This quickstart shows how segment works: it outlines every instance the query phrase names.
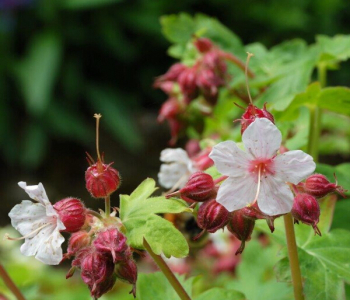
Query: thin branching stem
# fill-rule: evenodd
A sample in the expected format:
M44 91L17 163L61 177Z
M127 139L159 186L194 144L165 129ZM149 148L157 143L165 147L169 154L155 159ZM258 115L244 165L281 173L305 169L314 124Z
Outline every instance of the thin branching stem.
M25 298L19 289L10 277L5 269L1 263L0 265L0 276L3 280L5 284L17 299L18 300L26 300Z

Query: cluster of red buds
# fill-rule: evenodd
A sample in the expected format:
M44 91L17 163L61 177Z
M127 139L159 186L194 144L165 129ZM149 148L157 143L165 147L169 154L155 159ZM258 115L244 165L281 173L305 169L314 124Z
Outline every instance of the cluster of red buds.
M321 233L317 225L319 221L320 213L320 208L318 200L328 195L328 194L336 192L345 197L345 190L340 186L336 183L331 183L327 178L327 177L321 174L313 174L307 178L304 182L299 183L298 185L293 187L295 194L294 202L292 210L292 214L294 218L295 223L299 223L299 221L305 224L312 226L316 234L321 235Z
M193 43L197 51L197 58L192 66L188 66L182 63L176 63L170 67L166 73L155 80L154 87L160 89L166 93L169 98L161 107L158 118L158 122L168 121L171 131L172 138L169 144L173 145L176 143L179 132L184 128L187 122L185 114L187 108L190 103L196 99L201 99L202 103L199 107L199 112L206 115L211 112L211 106L215 105L217 101L219 93L219 88L225 86L229 77L227 71L226 60L229 60L232 55L221 50L216 46L208 38L196 38Z
M90 290L91 296L95 299L99 298L113 287L117 279L124 281L133 285L131 292L135 298L136 294L137 266L133 258L133 251L127 243L127 238L122 232L122 225L116 216L116 211L110 214L106 211L105 215L101 215L85 208L80 200L73 198L66 198L56 203L54 206L66 228L66 231L72 233L68 243L67 253L63 255L63 260L73 258L72 263L72 267L65 278L70 278L74 273L76 269L80 269L82 279ZM111 166L112 164L105 164L99 153L98 144L98 133L97 136L97 150L98 158L96 164L89 154L87 159L90 165L85 173L86 188L93 198L109 198L111 194L117 190L120 184L120 176L118 171ZM97 132L100 115L95 115L97 122Z

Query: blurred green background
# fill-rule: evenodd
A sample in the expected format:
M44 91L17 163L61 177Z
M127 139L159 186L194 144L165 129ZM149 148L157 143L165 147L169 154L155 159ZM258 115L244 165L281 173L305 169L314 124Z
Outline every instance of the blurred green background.
M88 165L85 159L85 150L95 157L95 120L92 116L96 112L102 114L100 148L105 154L106 162L114 161L123 178L121 193L129 193L146 177L156 178L159 167L159 152L166 147L170 136L167 124L158 124L156 119L159 108L166 98L162 91L152 89L153 78L164 73L174 61L166 53L169 44L162 35L159 19L162 15L183 12L192 14L199 12L215 17L239 36L244 43L260 42L270 47L288 39L301 38L312 43L316 34L334 35L340 33L348 34L350 30L350 3L346 0L253 0L241 1L219 0L189 0L183 1L145 0L0 0L0 132L1 196L2 200L0 225L9 224L8 213L13 206L27 197L17 185L17 181L26 181L30 184L43 183L52 202L68 196L75 196L83 199L88 207L96 208L104 205L89 197L84 185L84 173ZM348 77L350 65L346 62L340 71L329 77L329 85L349 85ZM327 163L347 161L348 157L327 157Z

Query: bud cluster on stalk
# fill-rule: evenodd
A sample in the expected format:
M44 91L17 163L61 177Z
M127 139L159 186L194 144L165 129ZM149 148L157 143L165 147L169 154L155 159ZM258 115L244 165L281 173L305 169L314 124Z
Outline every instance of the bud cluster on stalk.
M187 117L186 113L188 106L194 101L198 99L198 104L196 107L199 113L205 115L210 114L213 106L217 103L220 88L226 85L229 77L227 71L226 59L231 55L221 50L210 40L206 38L195 38L193 44L197 52L197 58L193 64L189 66L179 62L172 65L166 73L160 76L155 80L154 87L160 89L167 94L169 98L162 106L159 112L158 121L162 122L167 119L171 132L171 137L170 144L174 146L181 130L185 128L189 120L193 115Z

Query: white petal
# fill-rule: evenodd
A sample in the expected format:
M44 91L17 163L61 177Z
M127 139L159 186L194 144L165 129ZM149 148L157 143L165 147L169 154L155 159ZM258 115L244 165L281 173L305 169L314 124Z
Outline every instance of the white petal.
M246 176L249 165L249 161L252 157L239 148L235 142L231 141L226 141L218 144L214 146L209 156L214 162L217 169L221 174L234 177Z
M281 179L286 182L290 182L294 184L297 184L310 175L315 171L316 165L311 156L300 150L293 151L289 151L283 154L277 156L274 160L275 176Z
M245 177L230 177L223 182L219 188L217 197L216 201L225 207L229 211L231 212L242 208L253 202L256 192L257 184L252 177L249 176Z
M43 225L47 222L47 218L51 218L46 216L46 210L44 205L40 203L34 203L28 200L23 200L20 205L19 203L10 211L9 216L11 219L11 223L14 228L20 232L23 236L27 235Z
M30 198L42 204L46 207L46 214L49 216L58 216L58 215L52 206L48 198L45 190L41 182L37 185L35 185L27 186L26 182L19 182L18 185L28 194Z
M265 118L256 118L254 122L250 124L244 132L242 136L242 140L244 145L247 152L252 154L256 158L270 158L274 156L279 148L281 144L282 136L279 130L272 122Z
M187 165L190 161L190 160L186 151L180 148L172 149L173 148L168 148L161 151L160 160L163 162L176 162L181 163Z
M58 225L57 227L56 224L51 224L40 231L37 235L32 238L25 239L25 243L20 248L22 254L29 256L35 255L35 258L42 262L46 264L53 265L59 264L62 259L62 250L61 245L64 241L64 237L59 233Z
M260 192L258 198L258 205L261 211L266 214L270 216L287 213L291 211L293 205L293 201L294 197L289 187L285 182L278 178L272 176L268 176L261 179L261 183Z
M158 180L160 185L166 188L172 188L176 183L180 189L183 186L187 181L191 173L188 169L187 165L175 163L170 163L172 164L162 164L160 170L158 174Z

